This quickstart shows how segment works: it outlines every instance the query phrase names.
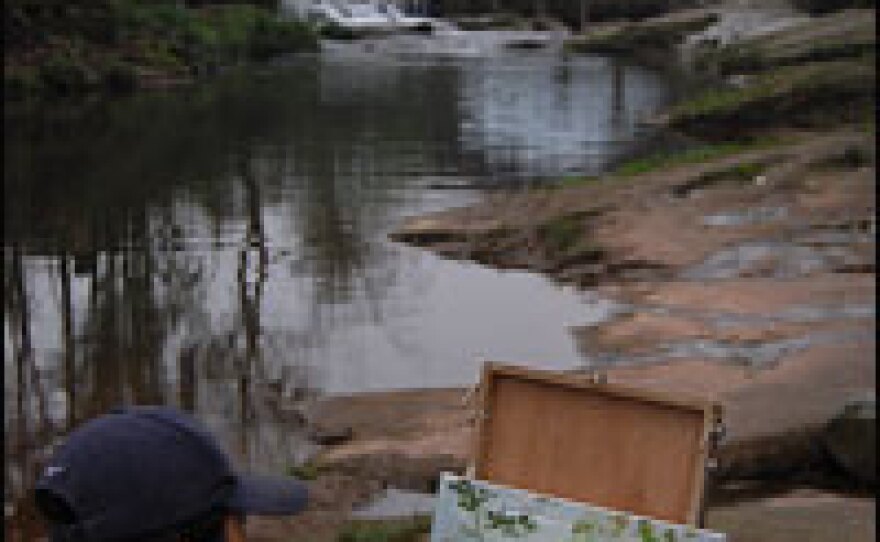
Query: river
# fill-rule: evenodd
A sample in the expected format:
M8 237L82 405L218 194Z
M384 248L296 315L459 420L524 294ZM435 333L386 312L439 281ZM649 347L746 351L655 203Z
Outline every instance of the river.
M231 71L190 87L143 93L124 98L4 109L4 331L6 516L26 517L14 503L24 495L47 452L69 428L122 403L165 403L191 410L222 435L241 460L256 470L277 470L307 454L296 410L324 394L473 384L484 358L566 369L584 362L566 328L602 320L613 307L589 293L562 288L536 276L453 261L388 241L387 234L407 216L475 201L488 189L518 190L566 175L599 173L648 143L637 122L673 99L669 83L661 75L616 60L535 50L461 56L391 55L371 47L350 45L260 68Z

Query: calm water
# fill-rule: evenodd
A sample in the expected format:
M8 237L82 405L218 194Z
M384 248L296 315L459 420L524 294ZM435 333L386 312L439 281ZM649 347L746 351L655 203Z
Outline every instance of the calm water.
M536 51L452 59L379 56L368 51L344 49L251 72L228 74L193 88L150 93L125 99L5 113L4 227L6 515L26 513L12 504L26 489L49 446L70 427L119 403L168 403L192 410L226 438L229 445L251 468L276 471L309 453L295 412L320 394L472 384L482 359L510 360L560 368L583 363L566 328L602 319L612 307L589 295L562 289L534 276L443 260L422 251L388 242L387 233L409 215L475 201L481 190L435 190L437 182L509 184L515 190L524 181L556 178L567 173L596 173L646 142L633 123L670 100L668 85L657 74L602 58L571 58Z

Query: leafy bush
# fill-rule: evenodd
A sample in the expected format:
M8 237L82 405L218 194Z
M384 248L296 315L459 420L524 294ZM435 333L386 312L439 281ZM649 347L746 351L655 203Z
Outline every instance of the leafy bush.
M51 92L64 95L83 92L96 84L96 76L89 68L79 60L67 56L59 55L49 59L40 66L39 75L44 87Z
M418 516L410 520L388 521L353 521L346 526L338 537L338 542L417 542L423 539L423 535L431 531L431 517Z
M566 251L573 247L582 237L584 232L584 224L581 216L575 214L571 215L565 215L540 225L536 232L543 245L547 247L554 253L561 253Z
M852 60L811 63L783 68L764 74L756 75L754 81L744 88L711 90L670 110L669 122L672 127L714 139L725 138L736 132L744 137L748 131L783 121L791 125L816 125L857 120L873 110L876 90L876 72L872 62Z
M715 49L707 49L700 52L695 59L695 67L699 69L712 69L722 76L733 74L752 73L788 66L812 62L859 58L874 54L876 47L875 20L873 13L859 12L845 12L811 19L784 30Z
M25 53L26 63L36 65L36 76L19 71L3 78L8 97L14 97L44 89L63 94L76 93L105 85L111 90L128 90L135 87L139 66L170 75L211 71L209 67L251 60L265 60L275 55L317 47L317 40L313 31L303 23L281 19L268 8L247 4L213 5L195 10L172 0L73 0L63 3L49 3L39 0L19 0L4 5L4 25L8 67L17 54ZM107 66L108 56L114 60Z
M249 41L249 54L251 58L258 60L264 60L277 55L291 51L312 49L316 44L315 39L308 27L301 23L281 20L273 17L263 17L257 20Z
M300 480L311 481L317 479L321 471L321 466L313 462L308 462L288 467L287 471L287 475L294 477Z
M345 41L353 40L358 38L357 34L350 29L334 23L328 23L330 24L323 25L320 30L320 36L326 39Z
M614 171L615 175L626 177L656 170L680 165L705 162L753 149L775 144L777 141L769 139L762 139L744 143L727 143L703 145L676 152L666 153L659 153L623 163Z
M132 91L137 87L138 81L137 70L132 65L120 60L114 60L107 64L102 71L102 80L105 87L110 91L123 93Z
M4 72L4 96L9 99L18 100L42 90L43 84L41 79L39 70L35 67L27 66L19 67L5 67Z

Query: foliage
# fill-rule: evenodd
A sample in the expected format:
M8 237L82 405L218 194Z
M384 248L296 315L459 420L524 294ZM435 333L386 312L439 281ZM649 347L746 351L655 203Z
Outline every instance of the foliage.
M720 180L727 179L741 181L751 181L766 169L766 164L758 162L742 162L722 169L705 173L700 179L709 182Z
M39 76L42 82L43 88L55 93L65 95L81 92L95 85L95 76L88 66L74 56L57 55L50 58L39 67Z
M140 69L173 77L210 70L204 68L248 61L261 61L288 52L313 49L317 46L316 36L305 23L283 19L264 7L245 4L215 5L195 9L172 1L116 0L75 1L53 4L32 0L19 0L4 4L4 18L6 66L34 66L39 74L39 84L32 84L32 72L14 69L12 74L4 74L5 87L20 95L41 90L70 94L101 87L118 91L135 89Z
M43 85L39 70L35 67L29 66L11 66L4 69L4 95L7 99L18 100L29 95L41 92L43 88Z
M321 26L320 33L321 37L332 40L336 40L345 41L357 39L358 35L351 29L346 27L341 26L335 23L329 23Z
M134 66L121 60L117 60L108 63L104 66L102 74L102 79L104 87L109 91L114 92L128 92L136 88L137 84L137 72Z
M547 247L555 253L561 253L573 247L583 236L584 228L582 216L578 214L565 215L544 223L539 226L537 233L541 240L542 245Z
M431 526L431 518L426 516L417 516L411 519L394 521L353 521L348 523L338 537L338 542L417 542L423 539L423 535L430 532Z
M778 143L777 140L764 138L745 142L732 142L703 145L674 153L660 153L624 163L615 170L614 175L625 177L636 175L664 168L681 165L705 162L716 159Z
M837 152L830 155L814 164L816 168L843 169L855 169L871 165L875 162L875 157L871 149L856 145L846 145Z
M568 49L577 52L585 52L601 54L613 54L638 52L639 50L668 49L681 42L687 34L701 31L718 21L715 14L710 14L694 18L677 21L667 21L626 23L608 27L599 30L573 39L566 44Z
M743 73L753 73L811 62L861 58L874 53L876 46L875 17L873 12L860 11L836 14L811 19L784 30L734 43L720 48L703 48L695 58L695 68L703 70L712 69L722 76Z
M301 480L310 481L317 479L321 472L321 466L312 462L307 462L302 464L288 467L287 472L288 475Z
M810 63L783 68L754 76L754 80L743 88L729 88L708 91L673 108L669 115L669 125L689 133L717 139L739 137L764 127L784 122L788 124L812 126L858 120L873 109L876 80L876 72L872 62L860 59Z

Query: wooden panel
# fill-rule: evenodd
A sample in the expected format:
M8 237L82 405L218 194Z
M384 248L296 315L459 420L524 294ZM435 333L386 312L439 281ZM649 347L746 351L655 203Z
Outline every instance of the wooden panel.
M480 479L541 493L679 523L695 524L702 491L707 432L710 426L713 406L707 402L608 384L595 384L583 378L542 371L534 371L487 363L482 389L484 405L477 452L476 475Z

